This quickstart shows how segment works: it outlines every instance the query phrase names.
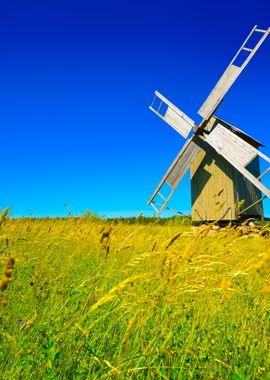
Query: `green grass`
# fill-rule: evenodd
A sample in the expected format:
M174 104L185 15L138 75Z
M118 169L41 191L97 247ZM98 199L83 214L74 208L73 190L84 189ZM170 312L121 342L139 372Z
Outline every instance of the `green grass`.
M8 255L16 258L12 279L5 290L0 291L0 359L0 379L235 379L270 379L270 241L269 234L264 233L270 226L263 227L259 232L248 234L241 228L227 228L214 232L209 226L195 229L187 221L174 220L160 226L156 220L150 223L125 223L121 221L104 221L97 218L71 218L65 219L29 219L5 220L0 229L0 272L4 270Z

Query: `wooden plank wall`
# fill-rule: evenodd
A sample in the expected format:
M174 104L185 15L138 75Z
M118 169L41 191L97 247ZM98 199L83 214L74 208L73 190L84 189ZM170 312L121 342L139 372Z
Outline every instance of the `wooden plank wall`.
M214 149L202 140L198 143L202 149L193 162L191 166L191 182L192 204L192 221L212 220L237 220L238 206L240 201L245 200L242 210L261 198L261 192L253 185L229 163L221 156L216 153ZM254 216L261 217L263 214L262 204L260 203L245 212L245 216ZM260 171L259 164L259 158L257 157L249 164L248 169L257 177Z
M228 163L219 155L218 155L210 145L201 140L199 144L202 150L193 162L191 166L191 183L192 205L192 221L218 220L220 219L233 220L236 218L235 209L235 201L234 190L231 172L233 167Z
M234 183L234 187L236 203L242 200L246 200L241 209L244 209L252 204L257 200L262 199L262 194L260 190L256 187L249 181L240 173L234 168L235 172L234 177L235 178ZM257 178L260 174L260 168L259 157L257 156L246 168ZM258 216L262 217L263 213L263 206L261 202L248 210L242 215L247 216Z

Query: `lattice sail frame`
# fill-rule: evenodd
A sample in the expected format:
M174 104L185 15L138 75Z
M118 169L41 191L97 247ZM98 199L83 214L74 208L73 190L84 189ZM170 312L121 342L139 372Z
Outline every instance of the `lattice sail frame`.
M207 121L213 114L225 96L228 91L258 50L269 34L270 32L270 28L266 29L268 30L257 29L257 25L255 25L246 39L240 48L215 86L197 113L201 116ZM261 34L261 37L253 48L246 46L252 37L256 33ZM236 64L238 58L243 51L248 52L248 55L240 65Z
M201 149L192 139L189 139L184 145L160 182L152 195L148 201L148 204L152 206L159 215L167 206L167 204L170 199L184 176L188 170L191 164ZM170 192L168 196L162 195L161 190L165 183L170 187ZM162 203L155 200L159 196Z

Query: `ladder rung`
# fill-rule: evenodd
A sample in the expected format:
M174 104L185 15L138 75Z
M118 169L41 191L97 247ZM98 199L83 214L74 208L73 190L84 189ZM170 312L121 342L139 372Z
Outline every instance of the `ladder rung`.
M256 29L255 28L255 32L266 33L267 31L268 30Z
M270 167L269 167L258 177L256 178L259 180L264 176L270 171Z
M159 209L156 207L155 207L154 203L156 202L151 202L150 204L157 213L159 214Z
M156 99L158 97L155 95L151 105L151 107L153 107Z
M166 199L159 191L158 194L163 200L167 200Z
M242 50L248 51L251 52L254 50L250 48L243 47Z
M161 99L157 112L160 113L160 110L163 103L163 102Z

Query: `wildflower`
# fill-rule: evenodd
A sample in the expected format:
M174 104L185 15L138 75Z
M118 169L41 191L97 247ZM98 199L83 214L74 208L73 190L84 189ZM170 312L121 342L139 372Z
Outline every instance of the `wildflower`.
M18 326L19 325L23 323L23 320L22 319L18 319L17 322Z

